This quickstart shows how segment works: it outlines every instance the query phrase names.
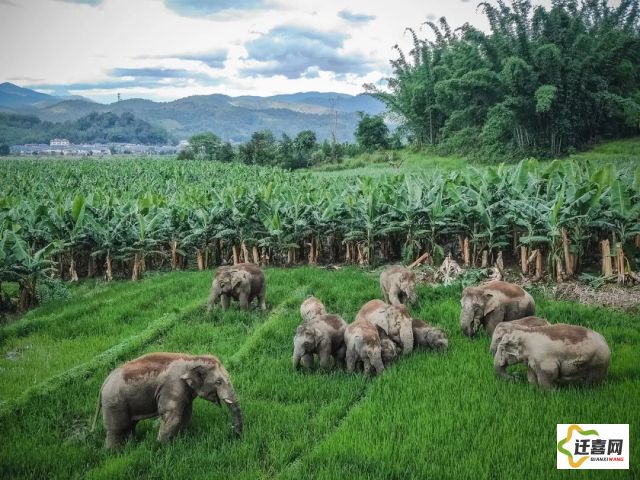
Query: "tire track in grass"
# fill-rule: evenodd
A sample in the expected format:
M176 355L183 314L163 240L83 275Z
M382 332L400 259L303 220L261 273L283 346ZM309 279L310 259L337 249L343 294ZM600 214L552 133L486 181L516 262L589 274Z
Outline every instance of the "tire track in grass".
M139 351L145 346L160 337L172 328L180 318L196 310L201 306L202 300L198 299L185 307L178 313L166 314L152 323L140 333L132 336L98 355L91 360L52 377L24 390L21 395L12 400L0 405L0 419L12 413L17 409L26 404L34 396L51 395L72 381L81 377L88 378L98 369L107 365L116 363L130 356L135 352Z

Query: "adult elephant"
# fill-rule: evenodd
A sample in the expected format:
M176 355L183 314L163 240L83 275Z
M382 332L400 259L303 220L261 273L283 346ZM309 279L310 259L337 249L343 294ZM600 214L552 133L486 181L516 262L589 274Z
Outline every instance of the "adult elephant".
M219 267L212 283L211 291L208 303L208 313L212 310L214 304L220 299L224 311L229 307L230 299L234 299L238 301L242 309L247 310L254 299L257 298L261 309L266 310L265 298L266 294L266 283L264 274L258 266L250 263L241 263L236 265Z
M464 334L470 337L475 336L481 327L485 328L488 334L492 335L495 328L501 322L514 320L535 314L535 303L533 297L519 286L511 283L500 281L491 281L476 287L468 287L464 289L461 300L460 326Z

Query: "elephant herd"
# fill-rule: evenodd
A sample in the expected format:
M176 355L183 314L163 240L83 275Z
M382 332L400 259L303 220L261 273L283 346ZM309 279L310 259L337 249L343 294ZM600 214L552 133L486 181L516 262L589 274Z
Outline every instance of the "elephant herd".
M495 372L500 378L513 379L505 368L516 363L526 364L529 383L548 389L567 383L599 384L605 377L609 366L610 350L605 340L599 333L580 326L565 324L551 324L535 315L534 299L519 286L501 281L492 281L482 285L464 289L461 300L460 324L463 334L473 338L482 328L492 337L490 349L494 357ZM449 345L445 332L421 320L411 318L407 305L416 301L416 279L414 273L401 266L389 266L380 275L380 285L384 300L371 300L363 305L352 323L348 324L340 315L328 313L322 301L310 296L300 306L302 322L297 328L293 340L293 368L314 369L317 355L319 368L343 367L350 372L361 371L368 376L379 374L400 355L407 355L415 349L446 351ZM158 352L145 355L124 364L110 373L101 387L93 425L94 429L101 409L106 430L106 447L116 449L133 434L137 423L144 419L160 417L159 442L168 442L186 427L191 419L193 399L199 397L218 405L222 402L229 408L234 435L239 436L243 429L243 420L237 396L224 366L216 356ZM252 264L238 264L219 268L213 280L208 306L209 312L219 300L223 309L228 309L231 299L238 301L242 309L248 309L255 298L261 309L265 310L266 280L260 268Z

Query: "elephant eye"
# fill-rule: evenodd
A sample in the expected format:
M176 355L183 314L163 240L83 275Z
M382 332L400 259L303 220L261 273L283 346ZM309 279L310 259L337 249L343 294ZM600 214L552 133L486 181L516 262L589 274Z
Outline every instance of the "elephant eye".
M217 379L215 382L216 385L221 385L222 383L222 379Z

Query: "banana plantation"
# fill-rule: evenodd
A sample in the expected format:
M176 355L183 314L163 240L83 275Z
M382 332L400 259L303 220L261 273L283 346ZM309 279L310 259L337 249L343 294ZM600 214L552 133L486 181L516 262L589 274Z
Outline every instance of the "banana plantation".
M567 160L541 163L531 159L512 166L469 167L463 171L447 172L435 170L417 174L392 174L375 177L338 176L329 178L312 173L292 173L275 168L208 162L147 160L74 161L10 160L0 165L0 293L4 282L18 283L18 310L25 311L36 303L35 289L39 280L54 277L75 281L82 277L123 278L140 279L145 271L192 268L205 269L219 264L243 261L274 265L347 263L368 264L395 261L411 261L420 256L437 263L449 254L467 266L511 265L535 279L547 278L561 281L587 269L622 282L636 276L640 234L640 167L634 171Z

